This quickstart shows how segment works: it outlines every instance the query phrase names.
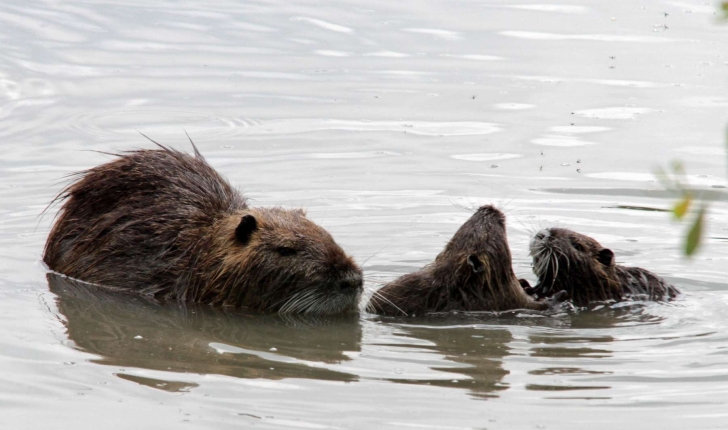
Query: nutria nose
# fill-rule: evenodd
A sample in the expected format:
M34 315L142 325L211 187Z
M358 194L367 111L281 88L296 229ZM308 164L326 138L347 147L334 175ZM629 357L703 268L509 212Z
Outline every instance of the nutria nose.
M351 292L355 291L360 292L363 290L363 283L362 276L358 273L352 273L346 277L340 282L339 287L342 291L347 292Z

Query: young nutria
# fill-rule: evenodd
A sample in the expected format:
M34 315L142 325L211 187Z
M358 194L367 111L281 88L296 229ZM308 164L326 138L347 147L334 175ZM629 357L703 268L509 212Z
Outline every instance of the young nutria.
M576 306L584 306L593 301L620 301L626 299L668 300L677 296L679 291L660 277L642 268L620 266L615 263L614 253L610 249L602 247L594 238L563 228L552 228L542 230L535 235L530 244L530 254L533 258L533 269L539 279L536 287L530 287L526 281L522 283L526 292L538 298L550 297L553 293L566 290Z
M77 180L62 191L55 200L64 202L45 246L44 261L54 271L88 282L167 299L248 308L261 311L330 314L357 309L363 283L361 270L324 229L307 219L303 210L288 210L277 207L253 209L247 205L246 199L210 166L195 147L193 156L159 145L161 149L131 151L110 162L77 174Z
M431 264L416 272L402 276L376 292L366 307L374 313L389 315L421 315L426 313L454 311L501 311L515 309L527 309L544 310L550 307L549 302L537 302L523 291L512 268L512 260L506 237L505 216L496 208L490 205L481 207L460 228L442 251Z

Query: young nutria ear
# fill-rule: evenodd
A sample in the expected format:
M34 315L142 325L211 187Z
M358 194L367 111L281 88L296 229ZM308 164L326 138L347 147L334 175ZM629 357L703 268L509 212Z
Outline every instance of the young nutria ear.
M471 254L468 258L468 264L471 266L474 273L479 273L484 271L484 266L482 262L476 254Z
M248 243L253 232L257 230L257 222L256 218L252 215L243 215L240 222L235 231L236 237L243 245Z
M599 251L597 258L597 260L601 263L606 266L608 266L612 265L614 257L614 254L610 249L604 248Z

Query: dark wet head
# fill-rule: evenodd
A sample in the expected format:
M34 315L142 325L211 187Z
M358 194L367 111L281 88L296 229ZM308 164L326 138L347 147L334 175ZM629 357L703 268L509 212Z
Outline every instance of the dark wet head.
M576 303L581 302L580 297L585 296L583 301L604 300L613 298L612 291L619 291L614 269L615 265L614 253L591 237L564 228L551 228L542 230L535 234L530 243L530 254L533 259L533 271L539 278L539 284L547 291L542 291L542 295L550 295L565 289Z
M447 267L455 275L455 281L461 285L467 281L477 279L479 284L486 282L497 285L503 285L511 282L515 277L511 267L512 260L507 241L506 233L505 216L501 211L490 205L486 205L479 208L459 229L435 261L435 266Z
M362 271L350 257L341 249L327 231L308 219L303 211L277 208L249 209L234 216L227 231L229 247L224 248L223 272L230 272L230 290L225 292L226 300L236 305L283 313L336 314L356 309L363 289Z

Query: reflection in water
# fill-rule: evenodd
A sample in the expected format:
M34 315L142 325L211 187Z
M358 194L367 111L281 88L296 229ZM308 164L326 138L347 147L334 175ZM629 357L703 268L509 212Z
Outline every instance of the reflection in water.
M409 319L378 317L377 321L395 329L395 339L387 344L387 357L428 367L429 373L402 371L400 375L385 377L392 382L438 386L468 390L472 397L482 399L499 397L499 392L509 389L512 381L524 381L525 390L547 392L608 390L612 387L599 381L599 377L612 374L610 367L617 354L612 347L620 341L610 334L615 327L658 325L665 319L645 311L655 303L630 302L628 306L620 303L611 306L595 305L588 310L575 310L570 308L560 313L551 315L520 311L497 314L482 312L435 315L418 319ZM523 361L523 356L537 366L518 374L512 374L509 364L514 360ZM597 396L581 396L577 398L610 398L601 394Z
M356 317L331 317L321 320L309 318L227 311L199 305L162 304L140 296L118 293L53 274L47 274L49 288L57 297L57 304L69 338L79 349L99 356L94 362L107 365L139 368L180 373L165 380L124 373L115 374L120 378L157 389L172 392L188 391L198 385L184 380L184 373L214 374L273 380L296 378L337 381L354 381L371 377L398 383L466 389L473 398L486 399L497 397L515 381L527 375L526 389L538 391L566 391L610 389L602 383L582 379L610 374L608 363L616 355L612 348L617 341L606 329L633 325L660 324L662 318L649 313L638 303L615 307L603 306L587 311L570 311L550 316L519 312L499 314L487 313L444 314L416 319L376 318L371 324L393 334L389 343L379 336L367 340L387 362L399 362L406 371L382 374L381 370L367 367L380 365L364 359L354 365L341 366L359 354L362 341L361 321ZM513 375L506 364L511 357L529 357L538 366Z
M464 389L468 389L473 397L480 398L488 398L497 397L497 392L508 389L508 384L503 383L503 378L510 373L503 368L503 358L509 354L508 343L513 339L510 331L504 329L469 326L456 326L408 325L403 327L407 336L429 341L431 345L421 346L422 349L434 351L443 355L448 365L438 364L431 367L432 370L464 375L453 379L412 380L400 379L394 381L417 384L423 384Z
M95 362L103 364L166 371L225 375L243 378L262 378L275 380L289 377L325 380L350 381L358 379L355 375L333 370L336 364L349 360L347 353L360 351L361 331L357 317L328 318L322 321L309 318L244 313L239 311L225 311L199 305L161 304L139 296L112 292L54 274L47 274L50 290L57 295L57 306L65 321L68 336L79 349L101 356ZM191 387L189 383L134 380L147 386L174 391Z
M570 330L565 336L552 333L533 334L528 337L531 345L529 356L545 360L547 367L528 371L529 374L541 378L531 379L533 383L526 384L525 389L531 391L556 392L594 390L609 390L611 386L594 383L592 378L589 382L579 380L580 376L594 377L611 374L611 371L589 369L585 366L598 366L603 369L609 367L609 362L604 360L614 357L614 352L610 348L616 340L613 336L597 333L574 336ZM602 323L608 322L609 318L599 318ZM579 398L597 398L591 396ZM563 379L568 377L568 383Z
M548 363L547 367L532 370L527 373L534 376L543 377L525 385L525 389L532 391L553 392L603 390L610 390L611 386L593 382L600 376L613 374L612 370L601 370L610 368L610 360L615 357L614 344L620 341L605 331L614 327L659 324L665 319L644 311L651 303L630 302L618 303L609 306L602 304L591 305L589 310L576 311L568 317L568 331L533 333L528 336L530 347L529 355ZM562 399L606 399L610 396L588 396L552 397Z

